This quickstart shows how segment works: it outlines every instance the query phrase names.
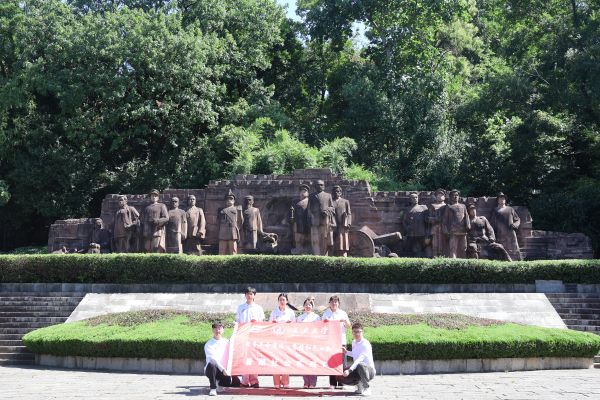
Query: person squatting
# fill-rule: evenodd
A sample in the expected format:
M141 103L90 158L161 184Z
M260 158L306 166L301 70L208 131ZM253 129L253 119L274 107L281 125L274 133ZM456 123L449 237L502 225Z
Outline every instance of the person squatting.
M269 321L280 323L295 322L299 323L321 321L339 321L343 328L340 342L343 354L352 357L353 363L348 367L344 366L343 376L329 376L329 389L341 388L345 385L357 385L356 393L367 397L371 394L370 381L375 377L376 373L371 344L364 336L363 325L359 322L351 324L346 312L339 308L340 300L338 296L331 296L328 307L321 316L314 312L314 297L309 297L304 300L302 312L297 318L295 312L296 308L290 304L286 293L280 293L277 298L277 307L271 312ZM258 375L244 375L240 377L234 376L229 376L224 365L229 355L229 340L223 337L224 327L222 322L216 322L211 325L213 336L204 346L206 364L204 371L210 383L210 396L216 396L218 386L225 387L259 387ZM246 302L238 306L235 319L237 323L259 322L264 320L264 312L261 306L255 303L256 289L248 286L245 291ZM273 375L274 388L289 388L289 375ZM304 388L316 388L317 375L303 375ZM352 327L352 350L347 350L345 330Z

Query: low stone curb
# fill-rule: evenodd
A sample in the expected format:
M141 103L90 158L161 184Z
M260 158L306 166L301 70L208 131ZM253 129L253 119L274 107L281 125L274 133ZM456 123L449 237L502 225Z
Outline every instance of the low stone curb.
M395 360L375 361L378 374L385 375L447 373L478 372L499 372L562 369L586 369L593 368L593 358L557 357L535 357L531 358L468 359L436 360L409 360L405 361ZM181 374L203 374L204 362L200 360L184 359L159 359L137 358L103 357L59 356L42 354L35 354L35 364L45 366L72 369L145 372Z

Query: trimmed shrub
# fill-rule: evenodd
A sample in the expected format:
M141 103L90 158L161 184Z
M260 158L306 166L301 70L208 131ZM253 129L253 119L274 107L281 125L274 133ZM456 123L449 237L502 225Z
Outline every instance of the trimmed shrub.
M537 280L561 280L568 283L600 283L600 260L552 260L523 262L505 262L486 260L451 259L441 258L431 259L387 258L350 258L303 256L277 256L255 255L225 256L198 256L154 254L62 255L47 254L22 256L0 255L0 282L31 283L115 283L119 284L138 283L279 283L283 282L306 283L318 282L333 283L377 283L384 284L407 283L533 283Z
M477 358L554 357L592 357L600 351L600 336L576 331L535 327L469 317L462 315L435 314L417 315L358 314L351 316L358 320L376 322L377 326L365 326L365 336L372 344L375 359L386 360ZM180 358L203 359L203 344L212 337L210 314L166 311L142 311L98 317L92 320L56 325L36 330L24 336L23 341L29 350L36 353L64 356L152 358ZM221 315L211 317L231 322L233 315ZM232 330L229 326L225 332L226 337L230 337ZM348 329L347 337L350 344L351 335ZM405 320L408 325L397 324Z

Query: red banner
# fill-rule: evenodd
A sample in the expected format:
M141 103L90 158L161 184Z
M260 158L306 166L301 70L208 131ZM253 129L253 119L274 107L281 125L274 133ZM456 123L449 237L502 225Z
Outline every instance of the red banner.
M230 343L227 370L230 375L256 374L261 375L283 374L296 375L342 375L342 366L343 356L340 343L341 327L340 323L324 322L296 323L253 322L236 325Z

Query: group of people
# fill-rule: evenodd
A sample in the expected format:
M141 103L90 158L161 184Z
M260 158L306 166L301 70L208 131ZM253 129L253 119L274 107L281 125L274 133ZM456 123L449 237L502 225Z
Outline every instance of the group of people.
M369 382L374 378L376 373L371 344L363 335L363 325L358 322L351 324L347 313L340 308L340 300L338 296L331 296L328 307L321 316L314 312L314 297L309 297L304 300L303 307L303 313L297 317L286 293L280 293L277 299L278 305L270 314L269 321L280 323L294 322L337 321L343 326L341 341L341 352L353 358L353 362L348 368L344 367L343 376L329 376L330 389L340 388L344 385L357 385L356 393L366 396L370 395L370 387ZM205 345L205 374L208 378L210 383L210 396L216 395L217 384L224 387L237 387L242 386L259 388L258 375L245 375L240 378L236 376L228 376L224 363L224 358L227 354L229 341L223 335L223 325L220 321L212 324L213 336ZM262 307L255 302L256 288L248 287L245 291L246 302L238 307L235 318L237 323L259 322L264 320L264 312ZM289 375L274 375L273 380L275 388L289 388ZM303 375L304 388L316 388L317 375ZM351 350L347 350L345 331L351 326L353 338Z
M482 216L478 216L475 204L464 204L460 202L460 192L452 189L448 194L444 189L439 189L434 192L436 200L427 206L419 203L419 195L416 191L410 193L410 208L404 212L402 219L402 226L405 243L408 251L416 257L437 257L442 256L452 258L489 258L509 261L522 259L516 235L520 225L519 216L513 208L507 205L507 199L505 194L499 193L497 197L497 206L492 210L490 220ZM449 197L446 202L447 193Z

